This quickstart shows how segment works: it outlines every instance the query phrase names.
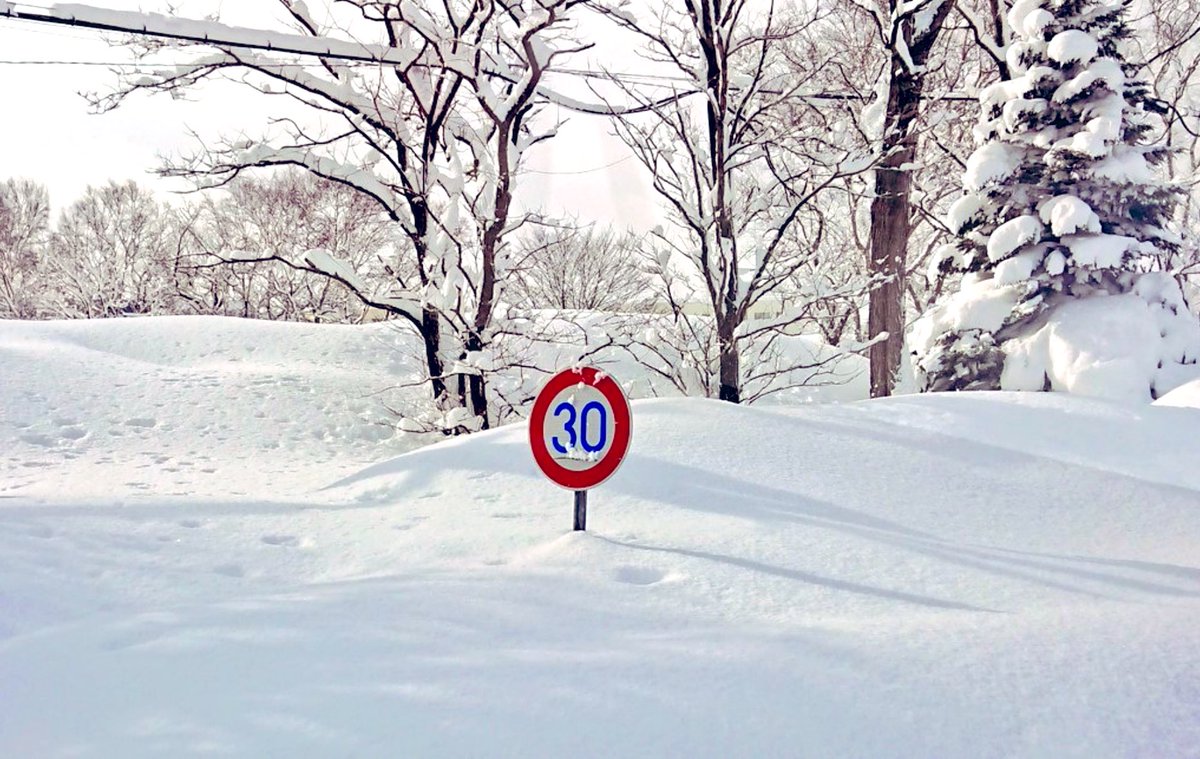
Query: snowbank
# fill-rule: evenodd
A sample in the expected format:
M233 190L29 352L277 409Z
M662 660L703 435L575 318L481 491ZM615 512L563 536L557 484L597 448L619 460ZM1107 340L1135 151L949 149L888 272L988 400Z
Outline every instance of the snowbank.
M1045 389L1144 405L1200 374L1200 366L1196 362L1196 346L1200 346L1200 325L1191 317L1170 278L1155 273L1142 276L1132 294L1062 300L1047 309L1046 315L1020 333L1006 336L1002 346L1003 363L999 389L1011 391L1040 391ZM998 269L996 279L965 279L959 291L949 296L919 319L910 332L910 344L918 356L940 360L934 344L942 335L975 331L986 335L1001 332L1024 291L1024 280L1004 281ZM1020 262L1021 255L1004 262Z
M317 487L338 471L348 472L378 458L406 452L429 442L428 436L400 433L394 410L424 409L426 396L419 344L410 331L391 323L345 326L252 321L219 317L157 317L110 320L55 322L0 321L0 432L7 430L11 443L0 449L0 494L20 487L25 494L79 497L147 492L225 497L264 488ZM550 369L565 368L587 346L604 341L614 316L580 312L567 317L544 311L538 327L564 341L564 345L531 344L534 363ZM864 359L854 356L827 364L809 387L796 387L769 397L776 404L854 400L867 397ZM679 391L623 354L613 353L603 359L634 398L677 395ZM809 336L788 336L775 341L792 360L814 366L831 357L832 350ZM507 399L535 394L546 373L516 370L493 380ZM816 372L796 371L798 381Z
M1151 379L1158 368L1158 332L1146 303L1133 294L1069 301L1056 308L1044 326L1025 337L1013 338L1004 345L1006 359L1000 385L1004 390L1042 391L1048 381L1052 390L1137 403L1150 402Z
M1200 409L1200 379L1196 379L1177 388L1156 401L1154 405L1161 406Z
M355 359L391 357L395 347L384 330L203 320L150 320L96 324L0 326L0 461L0 756L633 756L1187 756L1200 742L1196 703L1200 602L1200 478L1194 465L1194 411L1164 407L1131 408L1062 395L987 393L930 395L851 404L764 409L685 399L634 402L634 445L625 467L591 497L588 535L569 535L571 496L537 475L520 424L396 456L398 440L357 437L360 385L379 377ZM383 373L403 377L404 360Z
M251 321L217 317L165 317L63 322L0 322L0 431L8 440L0 449L0 495L9 490L56 498L147 492L221 497L266 488L316 487L327 480L330 468L351 470L376 457L411 450L418 442L398 436L376 393L417 379L416 344L391 325L343 326Z

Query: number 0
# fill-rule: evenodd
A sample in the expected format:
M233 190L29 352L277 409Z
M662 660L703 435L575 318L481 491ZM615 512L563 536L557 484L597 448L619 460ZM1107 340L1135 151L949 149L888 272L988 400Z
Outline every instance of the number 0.
M607 441L607 410L604 405L596 401L591 401L584 406L580 415L580 442L584 452L593 453L603 450ZM599 440L594 445L589 442L588 429L589 412L598 412L600 425Z

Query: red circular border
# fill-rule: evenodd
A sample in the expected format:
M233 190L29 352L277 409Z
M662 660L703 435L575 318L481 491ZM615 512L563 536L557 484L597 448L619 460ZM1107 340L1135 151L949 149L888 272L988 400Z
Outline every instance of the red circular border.
M586 490L597 486L609 478L621 464L628 450L631 438L631 414L628 402L618 383L611 376L591 367L566 369L553 376L543 387L534 402L529 421L529 440L535 461L543 473L558 486L573 490ZM576 471L567 469L556 462L546 446L543 430L547 413L554 398L565 389L578 384L590 385L602 394L611 408L614 416L613 442L606 454L592 468Z

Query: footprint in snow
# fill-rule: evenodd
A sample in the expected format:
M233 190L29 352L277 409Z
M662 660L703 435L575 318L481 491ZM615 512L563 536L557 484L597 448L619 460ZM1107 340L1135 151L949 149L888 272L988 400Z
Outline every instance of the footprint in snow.
M104 642L100 646L101 650L108 652L118 652L154 642L161 636L152 632L144 631L142 632L133 632L117 636Z
M263 535L260 540L265 544L274 546L291 547L295 547L299 544L299 540L296 536L290 535Z
M426 517L414 517L409 522L401 523L392 523L392 529L398 531L408 531L418 526L422 522L426 520Z
M31 524L26 527L26 534L31 537L42 539L51 539L55 534L54 530L49 526L41 524Z
M19 439L29 444L46 448L51 448L55 446L55 441L47 435L34 433L20 435Z
M618 582L632 585L645 586L653 585L663 581L667 578L667 574L661 571L645 567L625 566L616 568L613 574L613 579Z

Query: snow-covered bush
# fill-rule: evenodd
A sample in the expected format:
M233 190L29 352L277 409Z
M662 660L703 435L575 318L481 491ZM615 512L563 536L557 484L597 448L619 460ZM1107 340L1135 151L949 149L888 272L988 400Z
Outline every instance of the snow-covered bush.
M184 248L179 269L186 279L180 286L181 307L191 312L282 320L302 320L318 322L349 322L362 320L365 311L360 301L336 280L303 269L306 255L320 251L346 264L372 288L371 293L387 291L396 267L409 263L410 256L398 254L391 224L368 197L347 187L299 170L283 170L260 176L242 175L230 182L222 195L209 194L199 203L182 211ZM411 265L402 274L412 277Z
M37 281L38 269L49 227L49 198L45 187L30 180L10 179L0 183L0 318L31 318L38 309L36 296L40 286Z
M522 307L620 312L647 310L651 299L648 293L650 283L639 255L640 240L628 231L622 232L611 227L578 227L564 226L537 226L520 240L514 258L518 262L513 267L512 300Z
M55 317L90 318L170 312L175 298L173 274L176 250L167 212L148 191L131 181L120 183L112 181L102 187L88 187L84 195L61 214L41 270L45 281L46 310Z
M1164 152L1153 143L1157 117L1146 86L1123 56L1121 46L1129 36L1124 4L1097 0L1017 0L1008 16L1016 38L1007 53L1013 79L996 83L981 92L982 117L975 133L980 145L968 161L964 178L965 194L950 210L948 223L959 239L942 252L941 270L963 272L961 288L947 296L914 327L912 338L918 380L924 390L1002 389L1071 391L1114 397L1149 399L1174 387L1200 353L1200 329L1171 278L1150 270L1160 253L1178 250L1182 239L1168 227L1181 191L1160 179L1154 169Z

